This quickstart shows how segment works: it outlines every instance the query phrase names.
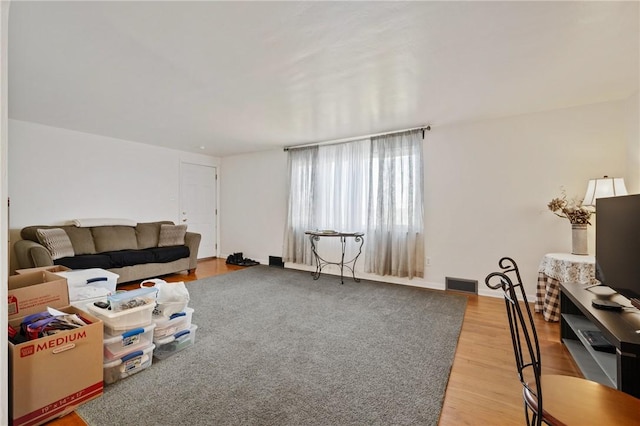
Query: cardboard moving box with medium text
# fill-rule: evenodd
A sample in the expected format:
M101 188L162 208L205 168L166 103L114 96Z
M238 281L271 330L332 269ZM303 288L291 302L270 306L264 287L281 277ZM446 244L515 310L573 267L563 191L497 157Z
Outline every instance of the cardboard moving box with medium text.
M102 394L103 390L103 322L86 312L69 305L68 292L66 279L47 271L37 271L8 277L9 324L15 328L19 328L24 316L44 311L50 307L66 313L78 314L88 325L17 344L9 343L9 409L12 426L36 426L73 411L77 406Z

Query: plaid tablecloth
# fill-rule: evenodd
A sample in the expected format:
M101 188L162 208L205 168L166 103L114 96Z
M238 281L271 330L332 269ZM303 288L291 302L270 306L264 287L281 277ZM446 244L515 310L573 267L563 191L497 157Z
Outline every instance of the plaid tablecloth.
M555 322L560 321L560 284L564 282L575 282L587 285L599 283L595 278L595 260L594 256L575 255L563 253L551 253L545 255L542 260L538 269L538 280L536 296L536 300L534 306L535 312L542 313L543 317L546 321Z

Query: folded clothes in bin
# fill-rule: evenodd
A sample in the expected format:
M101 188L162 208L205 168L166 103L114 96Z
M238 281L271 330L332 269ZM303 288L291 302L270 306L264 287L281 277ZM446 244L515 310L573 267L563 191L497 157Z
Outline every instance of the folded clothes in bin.
M113 293L107 289L99 287L86 286L84 287L68 287L69 299L72 302L76 302L99 298L105 298Z
M152 344L144 349L129 354L119 359L103 363L104 374L103 379L105 384L111 384L116 382L129 376L145 369L152 365L152 353L155 347L156 346Z

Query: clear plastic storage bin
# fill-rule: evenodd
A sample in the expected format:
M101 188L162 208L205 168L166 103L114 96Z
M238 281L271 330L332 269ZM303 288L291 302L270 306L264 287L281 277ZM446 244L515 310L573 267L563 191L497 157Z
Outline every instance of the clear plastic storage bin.
M56 274L66 278L68 284L69 300L71 303L108 296L116 293L116 286L119 275L103 269L97 268L92 268L88 269L84 269L55 272Z
M107 298L110 304L111 311L119 312L153 303L155 306L156 300L157 289L153 288L145 288L147 287L133 290L116 292L116 293L108 296Z
M156 325L152 323L146 327L136 328L129 330L117 335L104 334L104 362L119 359L128 354L135 351L144 349L153 343L153 333Z
M109 385L145 369L152 365L153 352L156 345L152 344L143 350L135 351L123 357L103 364L104 372L104 383Z
M176 334L159 339L155 339L154 342L156 347L153 354L157 359L164 359L177 353L193 345L195 341L195 333L198 325L192 324L188 330L184 330L177 333Z
M153 315L152 319L156 326L153 333L153 339L157 339L173 335L180 331L190 329L194 309L188 307L182 312L174 314L169 317L157 316Z
M96 306L92 302L86 306L90 313L102 320L104 324L104 329L107 334L116 335L133 328L144 327L152 323L152 313L156 303L149 303L145 305L117 312Z

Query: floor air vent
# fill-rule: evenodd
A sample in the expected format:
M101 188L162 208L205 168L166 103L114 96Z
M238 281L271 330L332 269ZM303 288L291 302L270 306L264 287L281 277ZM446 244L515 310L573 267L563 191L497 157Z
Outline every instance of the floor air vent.
M284 263L282 259L282 257L274 256L269 256L269 266L274 266L284 268Z
M464 292L473 294L477 294L478 290L478 280L461 279L459 278L445 277L445 289L450 290Z

